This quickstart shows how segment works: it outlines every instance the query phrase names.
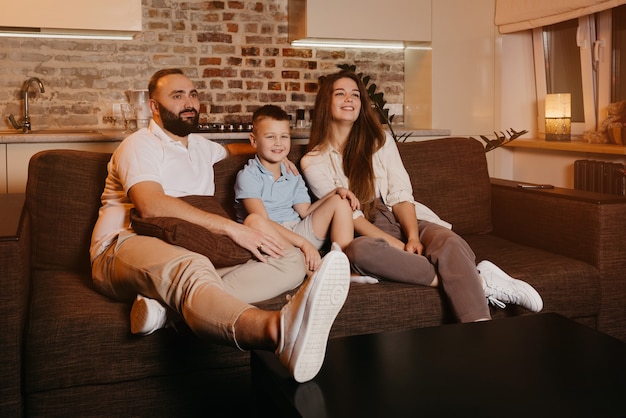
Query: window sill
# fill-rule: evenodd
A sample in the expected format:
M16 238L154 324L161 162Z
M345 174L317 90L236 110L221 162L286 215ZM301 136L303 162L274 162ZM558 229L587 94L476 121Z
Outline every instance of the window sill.
M560 151L586 153L618 155L626 155L626 146L613 144L593 144L577 139L572 139L572 141L566 142L545 141L544 139L538 139L520 138L506 144L505 147L510 148L521 148L542 150L555 151Z

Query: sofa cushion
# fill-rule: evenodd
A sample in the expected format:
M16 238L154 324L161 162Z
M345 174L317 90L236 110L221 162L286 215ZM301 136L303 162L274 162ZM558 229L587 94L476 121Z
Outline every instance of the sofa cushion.
M418 147L415 142L397 143L403 162L410 175L415 199L429 207L443 219L452 224L454 231L460 234L486 233L491 231L491 188L484 148L478 141L465 138L447 138L420 142Z
M535 248L519 244L488 234L463 236L475 253L478 262L484 259L488 259L500 267L511 276L527 282L536 288L544 300L543 312L557 312L562 315L573 318L595 318L599 314L601 305L601 275L599 270L588 263ZM509 306L506 311L521 312L526 310L516 306Z
M145 337L131 334L129 324L130 304L111 300L95 292L91 286L89 275L57 271L41 271L34 274L30 320L26 330L25 377L25 390L29 394L58 389L67 389L87 385L110 384L170 375L205 372L215 370L216 375L226 369L244 367L249 364L249 354L230 347L200 340L183 324L177 325L178 331L168 328ZM352 284L349 296L331 331L331 338L342 336L436 325L446 322L453 322L453 318L444 319L446 309L439 290L423 286L386 282L375 285ZM286 294L255 304L264 309L279 309L286 303Z
M66 269L90 271L89 253L91 234L97 218L100 205L100 200L107 174L107 164L112 154L70 150L52 150L37 153L31 158L26 191L26 206L31 218L32 244L32 269Z
M87 385L94 385L136 380L157 376L196 373L213 370L220 371L227 368L248 365L249 354L228 346L201 341L184 327L178 332L171 328L160 331L146 337L131 335L129 322L130 304L111 300L92 289L90 274L46 270L37 272L33 276L33 290L25 341L25 389L28 393Z
M237 244L229 237L223 234L216 234L199 225L175 217L163 217L141 218L134 207L131 211L131 220L133 229L138 234L156 237L174 245L180 246L197 253L204 255L210 259L214 266L218 268L232 266L245 263L252 258L252 254L247 250ZM203 196L193 195L179 198L191 205L204 211L224 217L229 217L217 199L212 196Z

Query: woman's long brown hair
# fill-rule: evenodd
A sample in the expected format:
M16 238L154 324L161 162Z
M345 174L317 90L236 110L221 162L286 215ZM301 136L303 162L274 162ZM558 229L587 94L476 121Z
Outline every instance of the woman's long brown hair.
M351 71L344 70L320 78L319 89L316 97L308 146L309 151L318 146L321 150L328 146L330 127L332 120L331 107L335 81L344 78L349 78L356 82L360 93L361 107L359 116L352 126L347 143L343 151L343 169L349 181L349 188L357 196L367 219L375 206L375 187L374 183L373 154L383 146L385 141L385 134L376 112L372 105L365 87L359 76Z

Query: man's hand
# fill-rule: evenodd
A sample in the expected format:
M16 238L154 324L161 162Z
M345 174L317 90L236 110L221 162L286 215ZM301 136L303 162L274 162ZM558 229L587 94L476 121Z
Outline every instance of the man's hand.
M241 224L233 223L232 228L229 228L228 235L235 243L248 250L259 260L263 262L267 261L263 254L267 255L274 258L279 258L284 255L284 251L283 247L279 241L268 234Z

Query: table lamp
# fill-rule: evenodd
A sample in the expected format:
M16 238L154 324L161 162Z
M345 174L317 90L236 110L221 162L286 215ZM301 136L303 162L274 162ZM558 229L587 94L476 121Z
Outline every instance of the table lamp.
M571 141L571 93L560 93L558 94L547 94L545 102L545 141Z

